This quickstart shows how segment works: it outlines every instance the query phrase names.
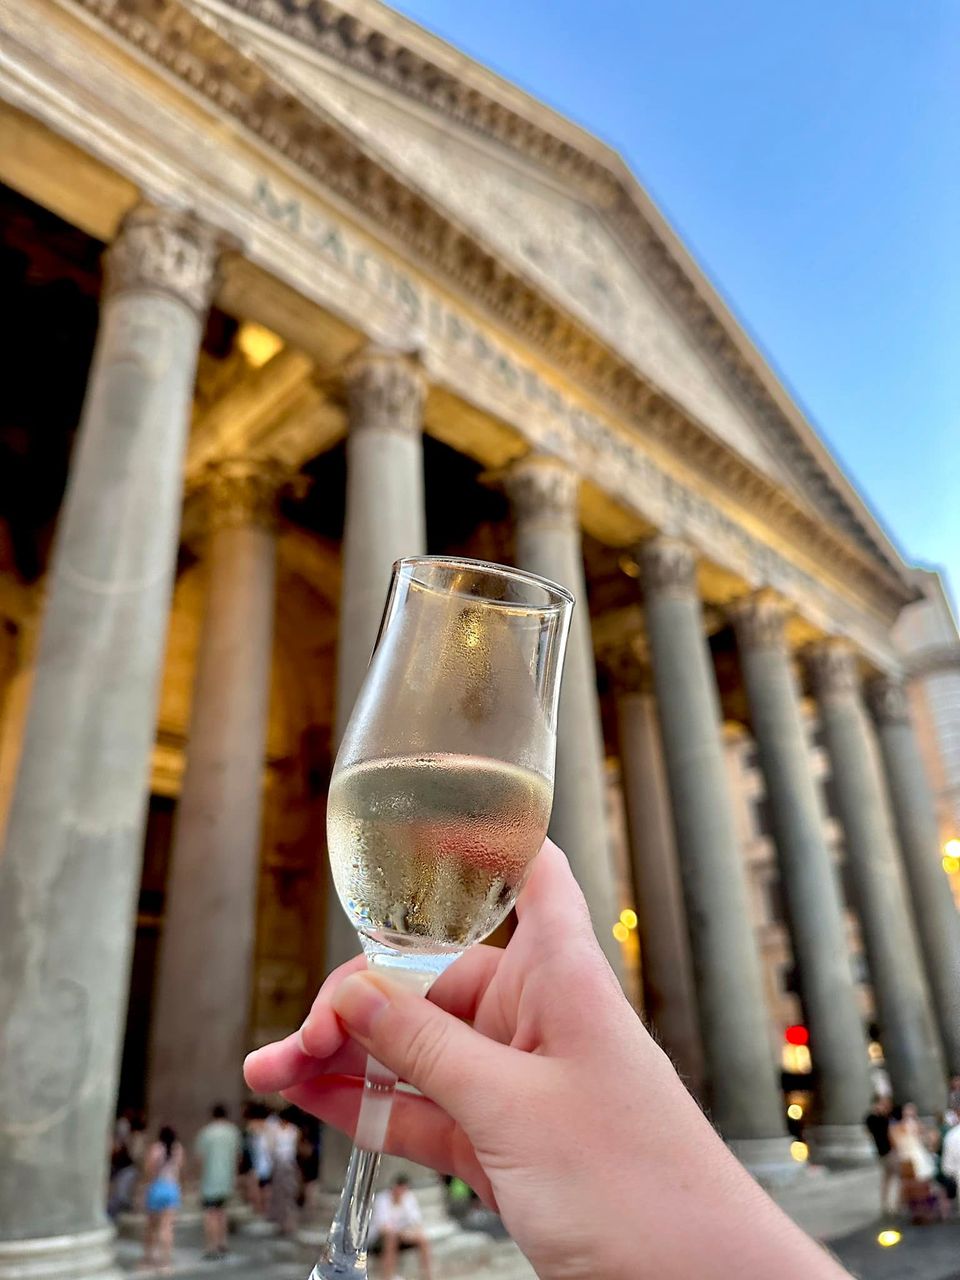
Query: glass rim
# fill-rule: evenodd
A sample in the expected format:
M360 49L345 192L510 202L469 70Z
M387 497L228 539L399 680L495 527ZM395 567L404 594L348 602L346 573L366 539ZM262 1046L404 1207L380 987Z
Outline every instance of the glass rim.
M496 576L538 586L548 594L558 598L544 605L527 602L510 602L513 606L540 612L561 611L564 606L575 607L577 600L570 590L555 581L523 569L484 560L467 557L438 555L400 557L392 566L394 573L419 565L443 565L466 570L480 570ZM431 584L414 579L423 588L431 589ZM490 603L505 603L498 601L490 601Z

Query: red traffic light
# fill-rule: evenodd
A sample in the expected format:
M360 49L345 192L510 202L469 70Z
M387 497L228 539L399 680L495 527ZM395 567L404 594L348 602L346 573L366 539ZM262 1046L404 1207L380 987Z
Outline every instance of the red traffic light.
M806 1046L809 1042L809 1033L806 1027L801 1025L793 1025L786 1028L784 1035L785 1041L789 1044L799 1046Z

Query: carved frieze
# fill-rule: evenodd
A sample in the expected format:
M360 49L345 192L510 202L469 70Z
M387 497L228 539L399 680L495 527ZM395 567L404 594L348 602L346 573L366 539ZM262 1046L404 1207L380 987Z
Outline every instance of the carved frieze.
M641 571L640 581L645 596L668 596L678 598L695 597L697 589L697 560L693 549L681 540L666 536L659 536L642 543L638 550L637 558Z
M418 257L468 293L524 339L544 351L557 367L615 406L641 431L663 439L671 449L679 451L713 483L719 483L791 541L837 566L868 593L884 597L883 610L904 600L906 589L898 569L866 530L853 530L845 537L715 438L710 429L660 398L652 401L653 389L628 363L492 253L479 240L451 222L429 200L399 180L321 112L305 103L263 66L175 0L76 0L155 60L327 188L386 228ZM693 305L699 296L688 279L684 287Z
M369 26L328 0L227 0L231 6L356 69L396 91L425 103L457 124L492 138L535 163L571 180L601 208L699 340L700 347L720 366L727 384L754 410L759 429L768 433L775 454L792 463L794 473L808 497L843 530L891 568L892 563L830 477L815 461L796 429L663 236L641 209L635 184L557 134L462 80L399 40ZM610 300L603 294L596 301L605 308Z
M370 346L352 358L345 371L350 411L350 431L369 429L388 430L411 435L422 431L423 406L426 386L422 370L414 358L407 354Z
M135 291L162 292L186 304L199 315L203 315L209 306L216 283L217 264L222 245L216 232L192 216L168 209L144 205L136 207L124 219L117 236L105 254L106 296Z

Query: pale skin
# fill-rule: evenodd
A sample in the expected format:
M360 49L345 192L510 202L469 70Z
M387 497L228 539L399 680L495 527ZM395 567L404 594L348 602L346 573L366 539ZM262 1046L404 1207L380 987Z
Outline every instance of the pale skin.
M789 1220L732 1157L625 999L596 942L583 898L562 852L548 840L517 903L519 925L506 950L476 946L439 978L426 1001L366 971L361 956L336 970L327 978L300 1032L252 1053L245 1064L246 1081L258 1092L282 1091L290 1101L351 1134L356 1120L366 1056L369 1051L423 1094L398 1093L387 1138L387 1151L464 1179L498 1213L542 1280L610 1280L731 1275L744 1280L838 1280L848 1274Z

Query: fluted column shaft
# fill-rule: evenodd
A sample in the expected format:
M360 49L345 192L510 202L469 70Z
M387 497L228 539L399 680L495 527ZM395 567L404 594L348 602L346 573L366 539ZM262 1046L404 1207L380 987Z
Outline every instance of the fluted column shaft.
M626 977L623 953L611 930L620 915L607 826L604 754L592 637L583 565L579 510L579 477L560 461L533 456L514 464L504 479L515 519L515 553L517 566L565 585L576 598L561 687L554 798L549 835L565 851L586 899L600 944L621 982Z
M737 838L722 741L719 699L697 591L695 559L688 546L661 536L639 550L646 622L691 943L712 1115L721 1133L748 1164L757 1168L787 1160L784 1116L762 988L760 962L751 922L745 866Z
M632 679L622 674L616 700L623 785L640 936L645 1013L688 1086L698 1095L702 1090L704 1069L689 941L655 698L645 687L638 670Z
M276 549L275 498L285 473L267 460L229 459L212 467L204 491L208 536L206 550L207 594L198 655L185 768L172 847L151 1040L148 1113L155 1124L171 1123L188 1142L207 1119L211 1102L222 1101L236 1111L245 1094L240 1067L248 1049L261 827L262 790L273 645Z
M37 1274L46 1260L77 1277L107 1274L112 1264L103 1210L106 1138L113 1112L161 665L178 540L184 451L202 323L213 287L217 252L213 234L192 220L161 211L140 208L129 215L106 256L106 283L98 338L50 571L32 696L0 873L0 1060L0 1276Z
M866 715L854 653L840 641L826 641L811 650L812 676L833 773L835 793L846 840L847 858L853 880L876 1001L884 1054L897 1100L915 1102L923 1113L931 1114L943 1108L945 1070L927 992L915 930L912 921L876 739Z
M908 697L901 681L882 676L871 683L868 695L876 723L891 803L929 985L950 1073L960 1073L960 919L947 877L942 870L938 828L932 794L909 711Z
M423 554L426 549L422 433L422 417L426 383L414 359L393 351L371 348L360 353L346 369L349 410L345 525L342 548L342 583L337 654L336 739L339 743L366 672L380 624L393 562L400 557ZM337 899L332 880L328 877L328 907L326 921L326 957L328 971L358 952L359 942Z
M767 794L795 956L798 965L804 1014L810 1033L819 1104L813 1136L818 1158L829 1164L871 1163L875 1154L861 1123L872 1096L866 1040L861 1022L847 943L839 885L825 837L822 811L810 765L809 745L800 707L800 696L784 634L786 611L781 601L766 592L739 603L732 611L739 646L740 660Z

